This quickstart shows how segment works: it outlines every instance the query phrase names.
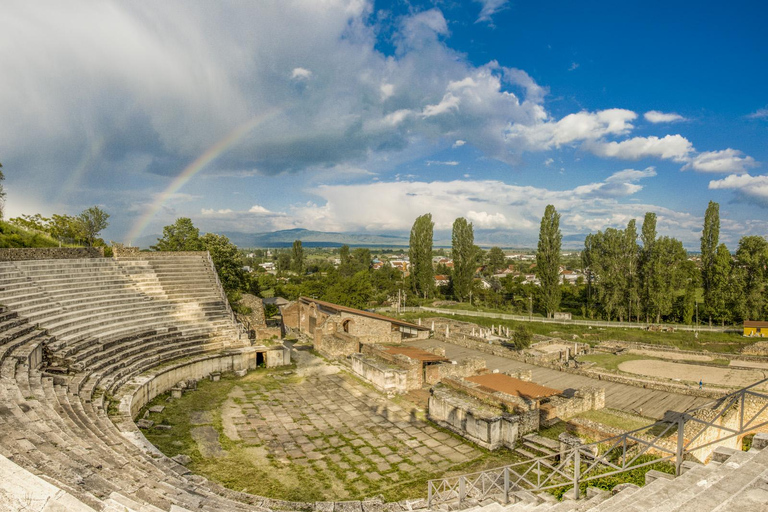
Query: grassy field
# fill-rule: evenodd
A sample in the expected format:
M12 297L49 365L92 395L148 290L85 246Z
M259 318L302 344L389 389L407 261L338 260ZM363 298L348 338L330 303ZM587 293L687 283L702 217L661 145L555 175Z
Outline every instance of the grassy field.
M601 328L577 325L559 324L551 324L536 322L520 322L507 320L456 315L444 315L427 312L401 314L404 319L411 321L433 317L445 317L460 321L473 323L486 327L493 325L508 326L512 331L518 324L523 323L533 333L547 336L560 337L567 340L571 340L575 334L578 341L596 344L600 342L613 340L669 346L687 350L707 350L712 352L729 353L736 353L743 347L753 342L738 333L708 332L700 332L697 340L692 332L651 332L640 329L620 328Z

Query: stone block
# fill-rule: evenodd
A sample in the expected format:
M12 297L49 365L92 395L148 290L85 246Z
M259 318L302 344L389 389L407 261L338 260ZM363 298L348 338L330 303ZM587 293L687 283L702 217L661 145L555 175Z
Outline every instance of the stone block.
M173 457L172 458L173 461L177 462L177 463L185 466L189 464L190 463L192 459L188 456L184 454L180 454Z
M141 419L136 423L139 428L141 428L146 429L151 428L154 424L153 420Z
M768 434L764 433L758 433L754 436L752 444L752 448L757 450L761 450L768 447Z
M243 377L247 375L247 369L242 369L240 370L235 370L235 375L239 377Z
M165 407L161 405L157 405L149 408L148 411L151 413L161 413L164 411Z
M183 393L183 389L178 387L176 387L171 389L171 397L175 399L177 399L181 398Z

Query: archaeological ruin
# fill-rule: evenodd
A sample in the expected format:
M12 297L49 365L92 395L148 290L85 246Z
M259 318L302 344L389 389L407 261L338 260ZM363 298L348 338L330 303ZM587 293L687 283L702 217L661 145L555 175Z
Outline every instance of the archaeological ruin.
M151 253L115 246L113 258L99 250L59 249L0 250L0 510L181 512L204 511L401 512L431 508L490 512L532 510L764 510L768 472L768 397L765 380L744 389L712 390L664 379L606 372L575 359L593 349L583 340L535 337L530 350L513 350L509 329L499 324L490 327L438 318L413 323L304 297L281 308L284 325L268 324L259 297L246 297L251 314L239 318L232 312L208 252ZM245 456L263 459L298 488L327 485L321 500L288 500L269 497L258 488L230 489L189 469L195 464L190 456L167 456L146 439L172 430L162 411L186 399L193 402L216 381L229 384L225 413L215 418L197 418L194 429L205 449L226 451L227 443L246 446ZM388 503L365 489L391 489L411 479L420 486L419 496ZM644 467L644 487L624 483L604 492L599 479ZM591 419L603 413L635 425L639 416L651 422L637 429L612 429ZM680 351L654 352L654 347L619 347L614 349L659 354L680 366ZM568 431L552 438L538 432L559 420L568 420ZM744 352L737 361L759 369L766 355ZM429 407L401 406L409 396L425 396ZM498 467L485 463L502 452L511 458ZM697 352L704 369L723 364ZM298 335L300 347L282 341L284 331ZM464 474L469 462L478 464L478 473Z

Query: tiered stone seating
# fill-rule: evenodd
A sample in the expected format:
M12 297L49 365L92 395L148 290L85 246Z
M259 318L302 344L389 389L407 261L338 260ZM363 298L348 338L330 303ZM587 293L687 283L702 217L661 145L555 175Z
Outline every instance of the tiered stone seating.
M0 454L32 474L17 472L9 486L25 492L15 498L31 510L38 510L26 488L37 486L43 503L60 504L60 510L180 511L265 510L230 500L200 479L181 476L188 471L164 458L156 460L139 449L116 428L105 412L104 393L94 394L98 387L110 392L135 375L165 361L205 354L215 349L243 344L209 265L190 268L183 279L176 279L169 294L149 263L138 260L128 262L96 259L0 262L0 378ZM39 367L43 345L52 351L53 359L67 365L68 375L49 373L53 368ZM209 290L182 291L185 282L206 282ZM52 494L36 480L35 474L54 484L59 491Z

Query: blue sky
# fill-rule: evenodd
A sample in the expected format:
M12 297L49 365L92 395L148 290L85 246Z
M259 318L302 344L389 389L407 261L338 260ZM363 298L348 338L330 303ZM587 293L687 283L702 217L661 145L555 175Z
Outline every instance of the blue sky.
M407 233L416 216L431 211L438 231L447 231L455 217L464 216L474 224L479 241L499 240L508 245L534 245L543 208L551 202L560 210L563 234L572 239L657 212L660 234L677 237L695 251L708 200L721 203L722 239L734 250L741 235L768 233L768 150L765 143L768 132L768 9L760 2L516 2L500 0L430 1L303 0L236 2L173 1L31 2L10 0L0 21L0 120L0 157L6 177L7 216L78 212L96 203L112 214L106 238L126 242L157 232L180 216L188 216L204 231L260 232L299 227L329 231Z

